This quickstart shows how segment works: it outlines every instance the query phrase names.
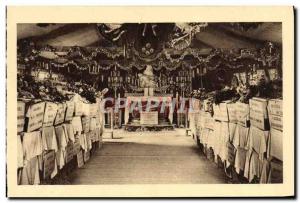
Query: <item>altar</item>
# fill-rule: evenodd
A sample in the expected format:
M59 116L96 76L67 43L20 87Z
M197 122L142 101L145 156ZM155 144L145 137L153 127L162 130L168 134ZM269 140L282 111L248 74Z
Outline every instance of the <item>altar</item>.
M125 115L124 117L125 125L125 129L131 131L139 129L144 130L174 129L172 124L173 120L172 99L172 95L163 95L145 96L134 94L127 94L126 97Z
M147 65L143 72L138 74L138 90L132 93L126 93L125 96L126 100L125 104L125 114L124 118L125 122L125 129L130 130L135 130L139 129L143 130L160 129L173 129L172 123L173 121L173 115L172 96L174 95L161 93L157 90L159 85L158 78L154 74L152 65Z

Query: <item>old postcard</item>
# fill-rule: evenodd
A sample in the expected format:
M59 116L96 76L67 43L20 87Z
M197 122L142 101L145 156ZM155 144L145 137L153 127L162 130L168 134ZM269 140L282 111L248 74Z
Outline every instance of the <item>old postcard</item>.
M281 197L294 196L294 145L294 30L293 7L71 7L50 6L46 7L7 7L7 197Z

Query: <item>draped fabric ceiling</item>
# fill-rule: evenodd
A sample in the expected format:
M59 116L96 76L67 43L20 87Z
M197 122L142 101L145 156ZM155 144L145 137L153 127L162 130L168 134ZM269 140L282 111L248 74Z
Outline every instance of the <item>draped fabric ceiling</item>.
M144 69L146 65L152 65L155 72L174 76L183 70L189 73L196 80L202 77L205 88L211 84L220 84L219 78L229 82L233 73L242 72L258 68L277 68L280 72L281 66L282 28L280 23L204 23L203 28L201 23L175 23L157 24L153 23L135 24L89 24L18 24L17 28L18 48L18 68L25 70L44 68L46 70L51 70L65 73L70 76L84 78L88 81L93 76L101 78L102 82L110 77L110 73L117 69L124 70L122 74L132 76L136 75ZM189 29L189 25L196 25L196 29ZM182 35L184 40L175 41L178 39L182 39ZM167 36L172 36L171 41Z
M101 70L108 70L115 66L125 70L130 70L134 67L140 70L144 68L146 63L152 65L155 70L160 70L163 66L169 71L175 70L179 67L201 68L205 67L211 70L215 70L219 65L235 68L261 63L264 67L266 64L278 66L280 60L281 38L281 23L269 23L184 23L176 24L172 23L158 24L150 23L136 24L93 24L18 24L17 29L18 44L20 49L24 49L20 42L33 42L35 47L40 47L37 51L29 51L30 56L26 55L28 51L18 51L22 53L23 57L18 57L18 61L36 61L37 58L44 60L54 66L59 67L75 66L77 69L84 70L97 74ZM171 44L183 35L188 36L179 42L182 42L183 46L179 43L173 47ZM194 29L191 35L186 34L190 24L196 27L199 25L198 29ZM277 48L275 54L268 51L271 48ZM250 50L254 50L253 53L245 51L242 53L241 49ZM170 42L169 36L175 36L174 40ZM188 47L184 46L187 41ZM260 51L264 49L263 53Z
M250 48L254 48L267 41L270 41L280 45L282 40L281 37L281 23L263 23L255 29L244 30L234 29L226 23L209 23L207 27L196 34L192 46L199 48L220 48L229 49ZM18 39L29 39L40 45L61 46L73 46L90 47L106 45L106 41L99 33L95 24L49 24L45 25L29 24L19 24L17 28L17 35Z

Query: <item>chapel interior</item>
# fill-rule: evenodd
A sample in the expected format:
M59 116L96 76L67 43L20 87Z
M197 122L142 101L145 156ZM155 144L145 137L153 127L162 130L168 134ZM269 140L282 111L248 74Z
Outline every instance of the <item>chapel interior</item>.
M59 23L17 24L17 50L18 148L18 185L45 184L132 184L245 183L282 183L282 99L282 24L275 22L245 22L223 23L201 22L173 23L75 23L65 24ZM38 153L31 150L32 143L36 143Z

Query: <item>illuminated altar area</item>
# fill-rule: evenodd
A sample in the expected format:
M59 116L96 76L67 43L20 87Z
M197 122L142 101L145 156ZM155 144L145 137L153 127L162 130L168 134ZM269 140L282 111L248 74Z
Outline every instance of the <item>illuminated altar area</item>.
M190 57L192 50L186 52L178 58L172 58L175 53L176 57L182 49L187 48L189 43L176 39L171 40L172 33L174 30L174 24L164 23L160 24L149 23L145 24L127 24L117 25L101 24L98 28L105 38L111 41L123 44L122 55L125 58L120 62L113 61L114 66L112 72L108 80L109 86L113 87L113 93L115 98L126 98L126 106L117 112L112 112L114 118L107 118L108 123L114 122L119 127L124 126L125 130L146 130L173 129L177 122L177 116L175 112L178 104L179 98L192 90L192 71L184 68L190 65L180 63L185 56ZM199 23L192 28L199 29L206 23ZM179 52L174 52L174 46L178 47Z

